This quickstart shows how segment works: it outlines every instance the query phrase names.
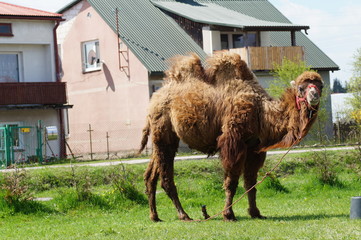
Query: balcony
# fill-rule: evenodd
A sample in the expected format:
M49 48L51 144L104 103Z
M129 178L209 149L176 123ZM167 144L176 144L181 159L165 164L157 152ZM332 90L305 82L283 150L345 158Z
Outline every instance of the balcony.
M284 58L294 61L304 61L304 47L298 46L287 46L283 47L250 47L231 49L228 51L238 53L244 61L246 61L248 65L253 71L266 70L273 70L275 65L281 65Z
M59 105L67 103L66 90L66 84L63 82L22 82L20 83L0 83L0 105L19 105L30 104L53 105Z

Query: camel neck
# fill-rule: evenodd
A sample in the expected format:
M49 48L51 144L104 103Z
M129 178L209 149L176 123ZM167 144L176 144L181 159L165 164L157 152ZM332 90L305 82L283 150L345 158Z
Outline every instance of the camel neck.
M317 114L313 114L311 118L308 117L308 111L306 106L302 106L301 109L297 109L296 98L296 91L293 89L287 89L281 98L277 100L273 100L264 102L264 123L261 130L262 131L261 148L264 151L276 148L285 148L297 143L306 135L315 119Z

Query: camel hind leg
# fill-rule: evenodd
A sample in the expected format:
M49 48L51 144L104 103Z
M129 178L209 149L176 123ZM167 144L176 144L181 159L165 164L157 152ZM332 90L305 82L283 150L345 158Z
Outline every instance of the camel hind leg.
M161 178L161 186L172 201L175 206L177 210L179 219L184 220L191 220L187 214L184 210L179 200L177 190L174 181L174 159L177 149L178 149L179 139L174 132L165 131L163 132L155 132L153 136L153 151L152 158L144 175L144 178L146 186L146 192L147 192L150 210L150 219L154 221L161 221L158 216L156 208L156 192L157 182L160 175Z
M159 162L159 172L161 179L161 185L170 199L171 199L178 212L178 218L185 221L192 220L184 210L180 202L177 191L174 181L174 159L179 143L179 139L173 131L168 137L169 143L165 144L161 142L157 143L154 143L154 150Z
M159 170L156 161L154 161L154 157L153 156L150 162L144 175L144 179L146 187L146 192L148 196L148 199L150 211L150 218L151 220L156 222L161 221L158 216L158 214L156 208L156 191L157 183L159 176Z

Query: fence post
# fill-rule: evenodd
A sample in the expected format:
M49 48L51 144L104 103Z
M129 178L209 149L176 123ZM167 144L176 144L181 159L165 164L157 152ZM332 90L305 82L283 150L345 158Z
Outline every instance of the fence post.
M108 132L106 132L106 136L107 150L107 159L111 158L110 157L109 154L109 137Z
M93 130L91 128L91 124L89 124L89 129L87 130L89 133L90 147L90 156L91 160L93 160L93 156L92 145L92 132Z
M36 128L37 136L37 140L38 146L37 144L36 154L39 159L39 162L42 163L44 159L43 158L43 154L42 149L43 145L42 138L42 129L43 129L42 125L42 121L40 120L38 120L38 124ZM46 145L44 145L45 147L46 150Z
M7 167L11 165L11 155L10 157L11 153L10 138L10 133L9 126L7 125L5 125L5 130L4 128L5 134L5 151L6 167Z

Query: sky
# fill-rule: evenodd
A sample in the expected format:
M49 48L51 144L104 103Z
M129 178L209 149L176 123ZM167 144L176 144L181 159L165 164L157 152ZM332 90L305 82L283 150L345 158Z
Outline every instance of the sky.
M308 37L325 53L339 66L341 70L333 72L330 77L332 83L333 79L337 78L343 83L347 82L352 75L352 63L357 49L361 47L361 0L273 0L269 0L273 5L289 19L293 23L311 26L308 31ZM73 0L0 0L0 1L48 11L55 12Z

